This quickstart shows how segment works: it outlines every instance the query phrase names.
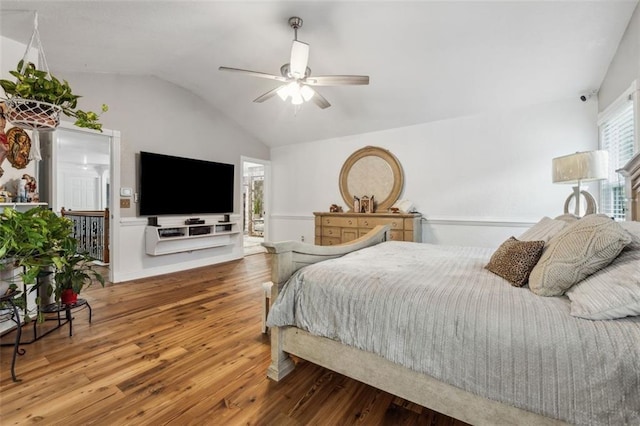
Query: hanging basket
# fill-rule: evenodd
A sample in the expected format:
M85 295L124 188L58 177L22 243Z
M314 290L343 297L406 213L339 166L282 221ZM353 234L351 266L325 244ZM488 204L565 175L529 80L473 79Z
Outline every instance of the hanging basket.
M60 115L62 108L57 105L33 100L18 98L15 97L5 101L7 109L6 117L9 122L18 127L26 129L41 131L51 131L56 129L60 122Z

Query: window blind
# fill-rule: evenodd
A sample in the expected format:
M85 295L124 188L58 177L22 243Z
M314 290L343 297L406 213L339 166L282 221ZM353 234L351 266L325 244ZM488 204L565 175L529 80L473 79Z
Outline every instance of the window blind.
M634 105L630 96L628 101L624 102L603 121L600 126L600 148L609 152L609 166L608 179L602 182L600 197L600 212L621 220L625 220L625 204L624 179L615 171L627 163L633 156L635 152L634 139Z

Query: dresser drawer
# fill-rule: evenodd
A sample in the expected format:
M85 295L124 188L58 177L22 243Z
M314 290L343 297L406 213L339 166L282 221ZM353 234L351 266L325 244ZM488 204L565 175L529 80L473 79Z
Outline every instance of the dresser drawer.
M357 227L358 223L357 218L353 217L338 217L324 216L321 218L323 227L329 226L334 227Z
M404 219L404 229L407 230L413 230L414 228L414 219Z
M390 225L391 229L396 229L403 230L403 219L401 218L394 219L388 218L364 217L362 218L358 218L358 226L362 228L372 228L379 225Z
M322 241L321 246L337 245L341 244L341 240L340 237L335 238L333 237L322 237Z
M404 236L404 231L400 230L391 230L390 233L390 240L397 241L405 241Z
M357 239L359 236L359 230L358 228L354 228L348 227L350 228L342 228L341 231L341 239L342 243L344 243Z
M331 227L323 226L322 229L322 236L325 237L333 237L340 238L341 236L341 228L337 227Z

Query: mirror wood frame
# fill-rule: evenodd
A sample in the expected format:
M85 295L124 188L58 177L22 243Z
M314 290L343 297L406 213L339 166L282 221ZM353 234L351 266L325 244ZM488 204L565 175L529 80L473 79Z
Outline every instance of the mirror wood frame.
M345 161L340 172L339 181L340 191L343 199L351 211L353 211L354 196L370 195L372 194L351 194L349 190L349 175L353 167L359 160L369 157L378 157L385 161L390 167L393 174L393 184L388 196L384 199L377 201L376 207L376 211L385 212L397 201L402 191L404 183L404 177L402 168L397 158L390 152L382 148L370 146L367 146L356 151Z

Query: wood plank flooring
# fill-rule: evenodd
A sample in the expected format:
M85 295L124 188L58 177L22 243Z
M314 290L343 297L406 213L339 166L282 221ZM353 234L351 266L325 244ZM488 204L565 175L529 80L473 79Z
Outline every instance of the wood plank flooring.
M12 382L10 372L12 347L0 347L0 424L93 425L216 425L220 424L301 425L313 424L324 425L464 425L457 421L307 362L300 360L293 373L279 383L271 382L265 375L270 355L268 337L260 333L261 321L262 282L269 280L268 254L256 254L239 261L107 286L94 285L82 294L93 307L93 322L89 325L87 309L74 312L74 335L69 337L66 325L31 345L24 345L27 354L18 357L16 367L19 383ZM2 338L3 342L13 341L10 333Z

